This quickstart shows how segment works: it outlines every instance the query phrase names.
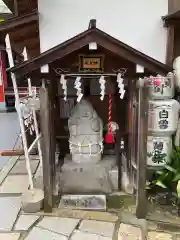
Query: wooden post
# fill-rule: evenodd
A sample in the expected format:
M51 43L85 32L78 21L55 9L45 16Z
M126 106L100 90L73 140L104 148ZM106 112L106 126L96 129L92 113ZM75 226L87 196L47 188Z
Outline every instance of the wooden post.
M56 163L55 159L56 145L56 136L55 132L56 126L56 91L53 90L56 90L54 84L53 86L51 82L51 84L49 84L49 91L48 91L50 102L50 120L51 126L50 124L51 129L50 130L51 134L51 138L50 142L51 146L51 169L53 189L53 191L56 185L56 181L55 183L56 177Z
M52 200L53 190L53 182L52 169L51 158L52 154L51 143L52 136L51 127L50 106L49 95L49 91L48 87L45 86L40 88L40 125L42 137L42 146L43 166L43 174L44 194L44 211L47 212L52 212L53 198Z
M175 27L173 25L169 25L168 27L167 25L167 40L166 55L166 64L171 65L172 65L174 58L174 41Z
M139 91L138 112L138 136L137 167L137 185L136 206L136 214L137 218L145 218L147 214L147 205L146 186L146 176L147 166L146 162L147 154L147 141L148 121L148 101L147 88L145 87L139 86Z

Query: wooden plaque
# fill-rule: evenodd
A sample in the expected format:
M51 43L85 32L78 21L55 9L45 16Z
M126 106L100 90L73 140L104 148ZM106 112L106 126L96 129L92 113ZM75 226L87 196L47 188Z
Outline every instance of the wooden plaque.
M103 72L104 56L102 55L80 55L79 58L79 71L82 72Z

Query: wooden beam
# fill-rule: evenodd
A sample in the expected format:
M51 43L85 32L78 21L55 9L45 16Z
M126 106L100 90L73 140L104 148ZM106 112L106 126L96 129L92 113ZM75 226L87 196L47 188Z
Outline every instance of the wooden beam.
M138 113L138 139L137 160L137 184L136 205L136 214L137 218L145 218L147 214L147 205L146 184L146 179L147 163L146 165L147 157L147 142L148 122L148 99L147 88L140 86L139 89Z
M88 35L84 37L81 42L72 42L71 44L67 49L66 47L58 48L54 51L52 52L50 49L48 56L48 58L45 57L47 57L46 53L43 53L39 56L43 56L44 54L44 57L37 57L37 58L30 61L28 61L28 65L26 67L26 62L25 62L18 66L12 69L12 71L15 70L17 76L22 77L20 76L26 75L30 72L35 70L38 68L39 68L47 63L49 63L55 60L56 59L62 58L66 56L72 52L72 48L74 52L75 51L82 47L87 45L90 42L92 42L92 37ZM62 47L64 44L63 42Z
M168 0L168 12L170 13L180 10L180 1L178 0Z
M162 20L164 21L164 26L167 27L171 25L179 25L180 23L180 10L176 11L165 16L162 16Z
M52 174L51 155L52 157L51 150L51 131L50 110L49 91L48 87L41 87L40 92L40 126L42 137L42 145L43 165L43 175L44 195L44 211L47 212L52 212L53 198L52 199L53 189L53 178Z
M17 1L18 9L18 14L20 15L25 14L35 9L39 9L38 8L37 0L30 0L32 1L28 0L15 0Z
M171 26L168 26L167 29L167 39L166 54L166 64L171 65L172 65L174 58L174 40L175 28L172 24Z
M23 16L17 17L12 18L6 21L0 23L0 31L4 31L8 32L10 30L14 28L19 27L23 25L27 24L33 21L38 21L39 17L38 16L38 12L36 11L34 11L30 13Z
M6 20L10 19L10 18L14 17L13 14L9 13L0 13L0 18Z

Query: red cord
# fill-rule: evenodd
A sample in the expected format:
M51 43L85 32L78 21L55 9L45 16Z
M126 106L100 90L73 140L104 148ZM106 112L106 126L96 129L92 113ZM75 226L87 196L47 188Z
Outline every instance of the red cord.
M114 143L114 139L111 129L112 112L112 96L111 92L110 91L108 95L109 99L108 105L109 103L108 110L108 131L104 139L105 142L109 144Z
M111 132L111 127L112 113L112 95L113 94L109 93L109 100L108 115L108 132Z

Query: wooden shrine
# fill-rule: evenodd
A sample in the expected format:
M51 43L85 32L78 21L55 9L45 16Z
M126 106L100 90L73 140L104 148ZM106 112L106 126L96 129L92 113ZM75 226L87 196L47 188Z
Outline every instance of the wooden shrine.
M120 126L116 136L116 143L114 149L116 155L119 172L119 187L121 190L121 180L122 168L126 171L131 183L131 189L137 193L137 216L141 218L145 217L147 212L146 203L146 168L147 122L148 100L146 88L137 81L141 77L160 74L165 75L172 69L170 67L155 60L132 48L97 28L94 24L90 24L90 28L65 42L45 52L34 58L17 65L8 71L14 73L19 83L25 78L31 78L37 85L42 84L40 91L40 126L42 137L43 169L43 175L45 199L44 203L45 211L52 211L53 203L53 192L55 184L56 168L55 159L56 145L59 146L61 158L68 153L68 139L67 122L69 113L76 104L76 91L73 87L73 78L80 76L82 80L82 91L84 98L88 99L96 110L104 123L107 123L108 109L108 95L105 91L104 101L100 100L99 78L102 76L108 77L108 83L112 91L112 121L114 121ZM124 82L125 94L123 99L120 99L118 84L116 80L118 74L121 74ZM64 93L59 86L62 73L67 79L67 102L64 101ZM97 44L97 50L89 50L89 44L93 42ZM143 66L143 70L141 73L137 72L137 65ZM122 162L122 154L126 160Z

